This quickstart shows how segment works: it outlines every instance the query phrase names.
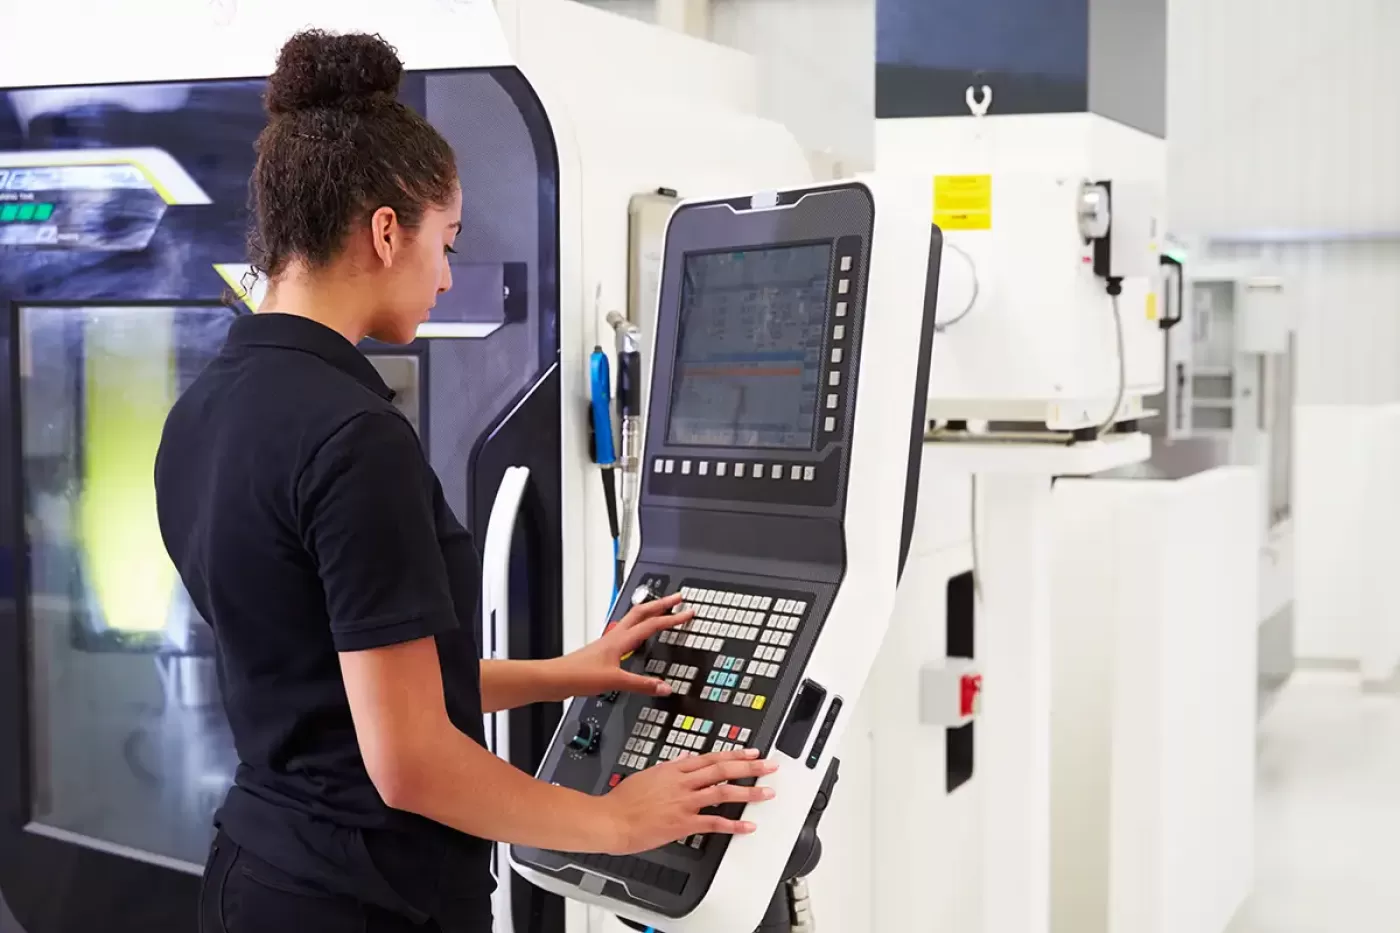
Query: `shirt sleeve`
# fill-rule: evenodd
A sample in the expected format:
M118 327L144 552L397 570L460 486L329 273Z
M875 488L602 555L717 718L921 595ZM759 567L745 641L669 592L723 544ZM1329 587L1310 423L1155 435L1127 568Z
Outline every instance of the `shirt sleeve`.
M335 647L340 652L367 650L435 635L456 628L458 623L443 553L438 541L430 470L412 428L394 413L374 412L356 416L321 446L301 474L296 488L299 531L321 578Z

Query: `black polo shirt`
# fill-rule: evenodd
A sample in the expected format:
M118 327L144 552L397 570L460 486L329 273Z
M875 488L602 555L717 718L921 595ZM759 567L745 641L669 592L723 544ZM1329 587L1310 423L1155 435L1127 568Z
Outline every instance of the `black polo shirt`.
M385 805L370 781L359 750L336 654L435 637L450 718L457 728L484 745L475 619L480 577L474 540L453 515L409 421L392 405L393 393L358 349L336 332L306 318L263 312L236 318L222 351L176 402L166 424L155 468L159 520L165 544L196 607L216 633L222 694L240 761L235 783L215 821L234 842L311 889L356 896L415 919L479 918L492 887L488 843Z

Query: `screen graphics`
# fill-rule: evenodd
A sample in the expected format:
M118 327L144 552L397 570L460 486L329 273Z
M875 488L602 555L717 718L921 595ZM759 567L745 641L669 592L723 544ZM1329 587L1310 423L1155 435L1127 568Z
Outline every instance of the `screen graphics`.
M830 242L759 249L690 254L684 262L677 358L673 374L667 441L674 446L812 450L821 382L832 246Z

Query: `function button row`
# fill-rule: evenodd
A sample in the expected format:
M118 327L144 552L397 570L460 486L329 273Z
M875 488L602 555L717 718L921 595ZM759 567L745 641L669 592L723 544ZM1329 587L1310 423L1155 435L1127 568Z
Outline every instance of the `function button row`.
M649 723L653 723L659 726L666 726L670 718L670 713L661 709L650 707L644 707L639 714L639 718Z
M695 750L685 749L675 746L667 746L662 749L660 756L661 760L673 760L681 758L694 757L698 756L699 752Z
M632 731L632 736L644 739L655 739L659 737L661 732L662 727L659 725L642 721L640 719L634 723Z
M768 629L763 632L760 640L762 644L780 646L785 648L790 647L795 634L791 632L778 631L773 629Z
M736 606L726 606L702 603L692 604L698 620L708 620L727 623L736 623L744 625L762 625L765 619L765 610L759 609L747 609Z
M705 736L697 733L691 733L672 730L669 734L666 741L670 746L681 747L696 751L702 749L708 740Z
M770 618L769 625L772 629L787 631L795 631L798 627L800 623L800 619L795 616L787 616L775 614Z
M755 658L764 661L771 661L781 663L786 659L787 653L787 649L778 647L762 645L756 648L755 653Z
M757 660L750 661L746 670L750 674L772 679L778 677L781 670L780 665Z
M706 651L717 651L722 650L724 643L722 638L710 637L671 630L661 633L658 637L662 644L672 645ZM751 637L745 640L754 640ZM745 628L745 632L751 631Z
M653 472L657 474L672 474L676 472L678 463L680 473L687 476L691 475L725 477L731 475L736 478L750 477L756 479L770 478L780 480L786 478L794 480L811 481L815 479L815 468L809 465L791 464L770 464L738 462L733 463L704 461L676 460L669 458L656 458L653 462ZM840 384L840 373L833 370L828 377L830 387ZM838 395L828 395L828 408L835 408Z
M774 599L766 596L685 586L681 588L681 595L686 602L711 604L719 606L766 611L772 607Z
M674 724L675 729L684 732L696 732L707 735L713 730L714 725L712 721L692 716L678 716Z
M719 739L726 739L738 742L744 744L748 742L751 734L751 730L747 728L742 728L736 725L722 724L718 734Z
M635 737L627 739L626 746L627 751L642 754L648 757L653 754L655 746L655 741Z

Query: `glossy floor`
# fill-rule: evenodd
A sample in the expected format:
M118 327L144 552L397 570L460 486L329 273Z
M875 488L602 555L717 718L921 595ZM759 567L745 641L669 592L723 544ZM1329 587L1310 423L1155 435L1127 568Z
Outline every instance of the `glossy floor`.
M1400 833L1400 693L1361 693L1354 675L1308 673L1295 677L1260 723L1255 893L1229 933L1382 933L1400 929L1400 860L1396 855Z

